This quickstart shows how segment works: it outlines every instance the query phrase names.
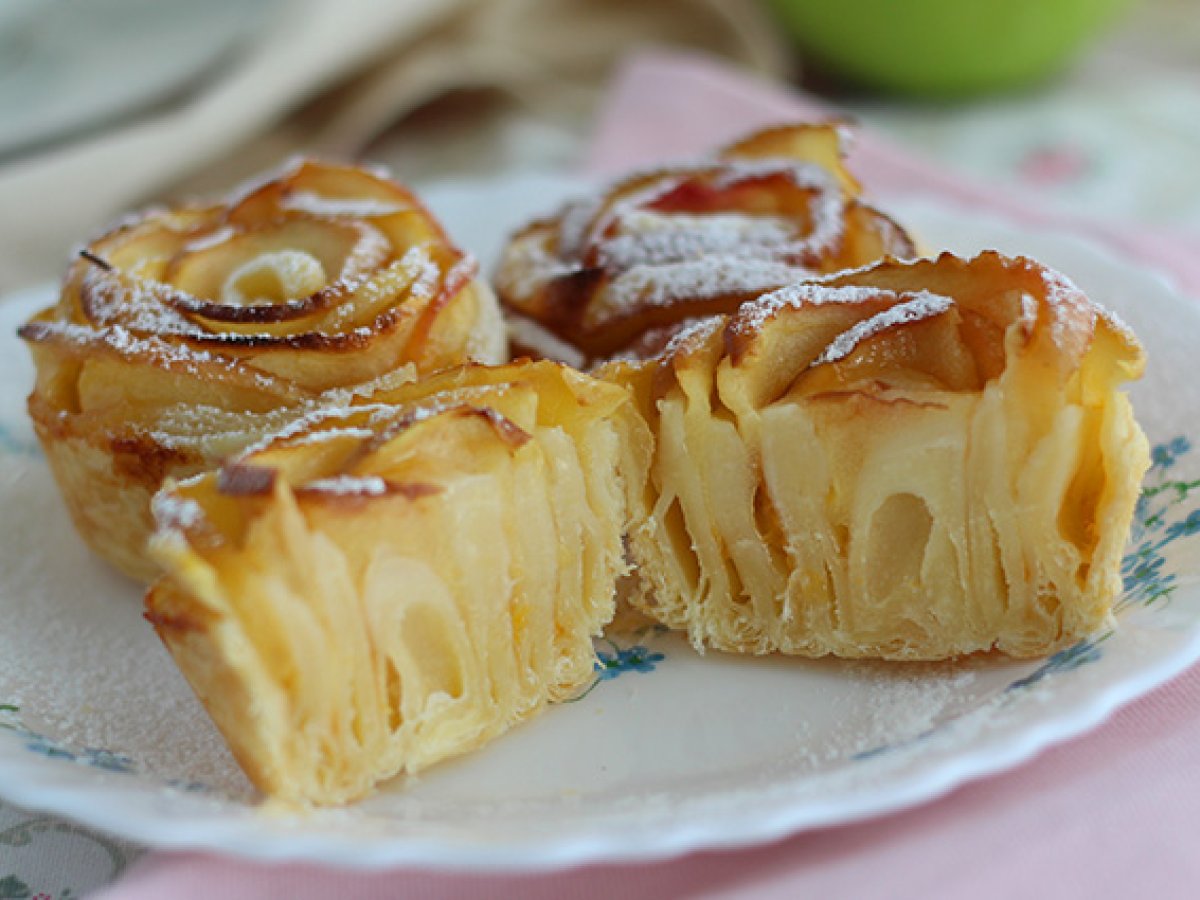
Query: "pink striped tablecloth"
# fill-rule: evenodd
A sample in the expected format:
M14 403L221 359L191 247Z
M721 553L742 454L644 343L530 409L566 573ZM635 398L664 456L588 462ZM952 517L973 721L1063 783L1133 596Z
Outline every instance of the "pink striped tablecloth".
M194 854L151 853L101 895L105 900L287 898L504 898L534 900L831 896L908 898L1117 897L1200 897L1200 666L1121 711L1091 734L1050 750L1015 771L971 784L931 804L865 823L811 832L753 850L704 853L651 865L602 865L545 875L455 875L406 870L361 874L294 865L274 867ZM653 54L635 58L623 68L601 118L584 167L591 174L614 174L634 166L692 155L759 125L832 113L807 97L752 80L712 62L683 55ZM1169 273L1189 292L1200 296L1200 245L1148 228L1120 228L1041 209L982 185L969 183L900 151L875 135L861 133L850 163L872 194L931 194L947 201L1000 212L1020 221L1060 227L1087 234L1117 253Z

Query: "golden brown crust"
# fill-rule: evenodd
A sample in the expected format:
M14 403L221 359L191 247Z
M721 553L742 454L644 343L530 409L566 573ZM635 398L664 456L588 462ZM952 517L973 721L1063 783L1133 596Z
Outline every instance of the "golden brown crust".
M379 378L407 377L473 359L496 363L507 355L498 308L489 288L476 278L476 263L449 242L440 225L411 192L374 172L302 160L217 204L153 210L119 225L89 244L67 272L58 302L18 330L33 353L39 376L29 407L59 478L83 535L98 552L138 579L152 578L155 570L143 553L149 519L148 498L167 477L182 478L214 465L311 406L329 402L331 393L357 390ZM59 433L74 436L71 443L51 452L50 443ZM138 511L122 520L103 521L113 508Z

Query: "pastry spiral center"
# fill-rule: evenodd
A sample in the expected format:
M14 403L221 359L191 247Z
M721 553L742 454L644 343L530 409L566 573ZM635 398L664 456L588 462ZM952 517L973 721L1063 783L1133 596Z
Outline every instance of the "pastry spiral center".
M278 303L311 295L322 289L327 280L325 271L320 261L310 254L294 249L261 254L239 266L226 278L221 290L221 300L224 304L242 306L268 303Z

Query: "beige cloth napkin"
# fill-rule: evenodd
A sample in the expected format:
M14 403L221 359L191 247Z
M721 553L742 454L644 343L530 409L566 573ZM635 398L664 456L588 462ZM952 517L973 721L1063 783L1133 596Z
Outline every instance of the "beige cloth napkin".
M415 121L394 129L407 156L486 160L495 131L471 125L490 120L475 108L483 94L507 98L507 107L582 133L613 63L628 52L653 44L686 46L718 54L765 74L781 74L786 61L774 32L755 0L280 0L266 30L226 69L183 102L127 125L0 168L0 290L57 276L70 249L113 218L152 199L224 188L296 151L357 158L407 114L453 92L475 91L455 107L462 125L452 132ZM474 145L474 153L464 153L463 141Z

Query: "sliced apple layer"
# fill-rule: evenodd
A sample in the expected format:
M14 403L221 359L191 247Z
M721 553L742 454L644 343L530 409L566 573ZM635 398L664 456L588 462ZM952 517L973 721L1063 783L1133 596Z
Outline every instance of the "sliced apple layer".
M148 581L155 573L143 550L150 527L149 499L167 475L180 478L208 469L278 425L278 409L294 417L329 391L352 389L401 371L422 373L471 360L501 363L507 356L497 301L477 275L475 262L452 245L438 223L410 192L374 171L303 161L214 205L152 210L94 240L69 269L58 301L19 330L31 348L38 374L29 411L78 529L98 553L132 576Z
M585 366L619 355L643 355L660 349L672 333L697 316L733 312L741 302L803 278L863 265L887 255L914 256L914 244L902 228L860 198L860 187L843 165L843 125L827 123L786 125L759 131L698 162L664 167L625 178L595 196L568 203L554 217L533 222L511 238L495 279L517 350Z

